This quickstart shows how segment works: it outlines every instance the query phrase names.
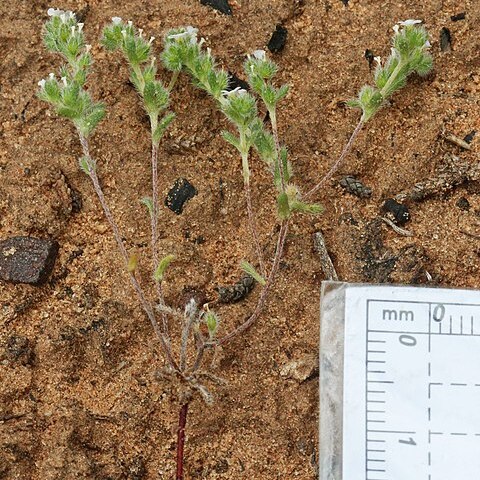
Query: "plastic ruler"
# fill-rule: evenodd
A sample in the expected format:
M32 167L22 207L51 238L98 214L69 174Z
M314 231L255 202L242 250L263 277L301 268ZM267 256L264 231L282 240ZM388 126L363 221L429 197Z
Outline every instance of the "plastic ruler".
M349 285L329 282L323 288L321 329L320 460L321 480L455 480L480 480L480 291L412 287Z

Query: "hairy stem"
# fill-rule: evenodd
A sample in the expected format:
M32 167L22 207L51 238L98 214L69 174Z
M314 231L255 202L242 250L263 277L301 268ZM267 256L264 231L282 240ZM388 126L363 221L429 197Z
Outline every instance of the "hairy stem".
M249 222L249 226L254 242L255 249L261 273L265 277L266 273L265 266L263 258L262 250L261 250L258 232L256 226L256 218L253 210L251 198L251 193L249 181L245 181L244 184L244 190L246 199L248 218Z
M170 93L172 91L175 85L180 73L180 71L174 71L168 86L167 89Z
M184 456L185 434L185 430L187 418L189 404L185 403L180 409L179 418L179 423L177 433L177 447L176 480L184 480Z
M364 124L363 120L360 120L357 125L354 131L348 141L339 157L329 170L323 177L304 197L306 199L311 196L319 189L329 180L339 167L342 163L348 154L350 152L355 140L360 132Z
M239 128L240 140L240 145L242 161L242 170L244 182L244 190L246 199L248 218L249 227L253 238L255 250L260 269L262 275L265 276L266 274L262 251L260 245L259 237L256 225L256 219L252 205L250 185L250 172L248 159L249 153L249 147L247 143L246 133L244 129Z
M281 192L285 194L286 187L285 183L284 166L280 156L280 145L279 141L277 124L276 113L275 107L269 110L270 119L272 127L272 131L275 143L276 152L277 156L277 161L279 166L279 170L281 181Z
M155 314L151 305L147 299L142 288L138 282L133 272L129 274L130 280L142 307L149 319L155 332L159 339L167 361L174 370L178 370L178 367L172 355L169 344L156 320ZM128 265L129 259L128 253L123 243L121 235L117 224L114 219L105 197L94 167L90 167L88 172L94 188L108 222L112 228L113 234L120 252L125 264ZM79 134L80 142L85 156L89 161L93 166L93 161L90 155L88 141L80 132Z
M284 220L281 224L279 234L278 233L277 245L272 267L266 283L261 293L254 311L247 319L247 320L234 330L222 338L218 340L217 345L222 345L228 342L241 333L248 329L258 318L262 312L267 300L270 291L274 284L276 275L283 253L286 237L288 230L288 220Z
M152 141L151 154L152 182L152 204L151 227L151 243L153 267L153 271L155 271L159 263L158 240L158 214L159 210L158 201L158 143ZM169 342L169 335L168 318L166 314L162 311L162 322L163 332L168 342ZM158 301L161 305L165 305L162 289L161 281L155 281ZM152 137L157 127L158 119L157 115L151 115L150 118Z

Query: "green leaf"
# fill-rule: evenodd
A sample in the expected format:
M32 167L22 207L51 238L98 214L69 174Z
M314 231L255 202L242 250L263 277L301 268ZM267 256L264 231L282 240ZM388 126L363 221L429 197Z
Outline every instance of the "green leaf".
M289 218L291 214L291 212L289 204L289 200L287 194L282 192L278 195L277 200L277 209L278 215L281 220L285 220Z
M81 169L85 174L90 175L92 171L96 170L96 165L93 159L89 159L89 158L84 156L79 159L79 165Z
M222 131L221 134L224 139L233 146L240 152L241 152L240 143L240 139L228 131Z
M151 197L143 197L140 202L144 205L145 205L151 218L153 217L153 202Z
M316 215L322 213L324 210L323 206L319 204L309 204L302 202L298 200L295 200L290 203L290 206L293 211L297 211L301 213L312 214Z
M204 320L207 327L209 333L210 339L214 338L217 332L220 321L218 316L215 312L211 311L207 311L204 316Z
M154 143L158 144L163 136L166 130L175 117L175 113L169 112L165 114L165 115L157 126L152 136L152 139Z
M243 271L253 278L259 283L264 286L266 283L265 279L257 272L253 265L252 265L248 262L244 260L244 261L241 262L241 267Z
M170 254L166 256L159 262L159 263L154 273L154 280L157 282L161 282L163 279L164 274L170 263L174 260L175 256L171 254Z

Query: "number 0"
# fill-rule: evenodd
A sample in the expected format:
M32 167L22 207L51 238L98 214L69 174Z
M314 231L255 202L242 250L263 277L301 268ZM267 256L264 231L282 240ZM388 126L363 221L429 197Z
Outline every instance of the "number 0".
M416 345L418 343L417 342L416 338L410 335L407 335L403 334L405 335L400 335L399 339L400 343L401 343L406 346L410 346L411 347Z

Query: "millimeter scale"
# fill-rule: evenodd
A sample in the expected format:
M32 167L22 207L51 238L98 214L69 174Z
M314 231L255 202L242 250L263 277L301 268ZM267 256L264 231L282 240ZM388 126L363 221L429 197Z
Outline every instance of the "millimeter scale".
M380 286L359 285L325 281L322 287L320 368L320 480L480 480L480 291L384 285Z

